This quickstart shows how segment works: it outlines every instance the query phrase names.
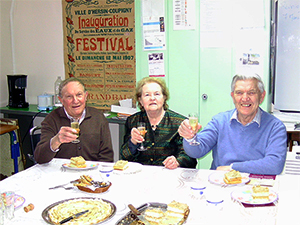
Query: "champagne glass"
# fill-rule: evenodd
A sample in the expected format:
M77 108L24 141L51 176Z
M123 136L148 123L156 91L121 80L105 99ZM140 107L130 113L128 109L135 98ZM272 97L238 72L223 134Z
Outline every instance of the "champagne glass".
M196 146L200 144L200 143L196 141L196 132L198 125L198 114L196 113L191 113L188 115L189 119L189 123L191 127L194 132L195 135L193 139L189 144L193 146Z
M139 131L141 135L141 137L142 135L144 139L145 138L145 134L147 133L146 127L146 123L144 122L138 122L137 128ZM138 150L141 151L145 151L147 150L146 146L145 148L142 141L140 148L139 146Z
M72 118L71 121L71 128L76 129L77 131L77 133L75 133L77 136L77 138L79 137L79 131L80 133L79 124L79 119L76 119ZM79 143L80 141L79 139L75 139L75 140L72 141L72 143Z

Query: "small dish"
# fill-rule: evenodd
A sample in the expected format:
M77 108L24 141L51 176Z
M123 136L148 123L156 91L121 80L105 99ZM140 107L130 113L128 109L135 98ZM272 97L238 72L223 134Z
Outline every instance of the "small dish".
M104 183L108 184L102 187L99 187L97 188L93 186L85 186L87 187L81 186L76 186L79 190L90 193L103 193L108 191L112 184L112 183L108 181Z
M17 209L23 205L25 201L25 198L22 196L15 194L15 201L14 205L15 209Z

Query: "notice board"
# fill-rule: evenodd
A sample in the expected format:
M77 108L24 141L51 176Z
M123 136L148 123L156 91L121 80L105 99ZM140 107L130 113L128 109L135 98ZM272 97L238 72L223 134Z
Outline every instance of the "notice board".
M277 36L276 57L275 80L275 108L281 111L294 112L300 112L300 49L300 0L282 0L278 2L277 23Z
M135 90L136 81L135 56L135 23L134 0L120 0L116 1L110 0L62 0L64 40L64 60L66 77L75 77L83 81L88 92L88 100L87 105L106 110L110 110L111 104L118 104L119 100L133 98Z

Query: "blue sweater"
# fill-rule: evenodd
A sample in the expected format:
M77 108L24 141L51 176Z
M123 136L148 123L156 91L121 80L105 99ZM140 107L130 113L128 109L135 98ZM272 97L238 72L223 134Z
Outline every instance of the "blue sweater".
M215 169L219 166L228 166L232 163L232 169L242 172L257 174L269 174L276 175L281 173L284 167L287 150L287 135L285 125L277 118L262 110L260 125L256 122L245 126L234 119L230 120L233 114L236 109L217 114L207 125L202 131L197 134L196 138L200 145L198 146L191 146L185 139L183 145L186 152L190 157L197 158L201 158L202 157L212 150L213 159L211 169Z

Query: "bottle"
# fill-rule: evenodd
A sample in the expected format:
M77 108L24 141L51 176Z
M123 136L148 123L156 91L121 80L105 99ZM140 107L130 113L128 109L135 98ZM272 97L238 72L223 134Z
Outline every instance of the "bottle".
M55 82L54 85L54 94L55 92L54 99L54 105L57 107L62 106L62 105L58 98L59 94L59 88L60 84L62 81L61 76L58 76L58 77Z

